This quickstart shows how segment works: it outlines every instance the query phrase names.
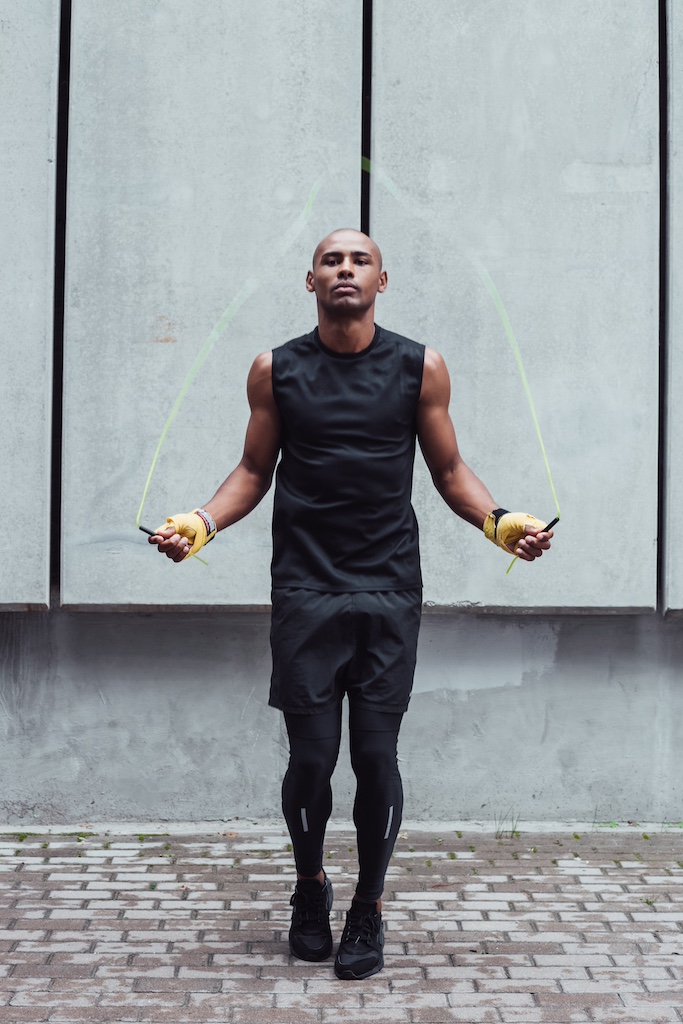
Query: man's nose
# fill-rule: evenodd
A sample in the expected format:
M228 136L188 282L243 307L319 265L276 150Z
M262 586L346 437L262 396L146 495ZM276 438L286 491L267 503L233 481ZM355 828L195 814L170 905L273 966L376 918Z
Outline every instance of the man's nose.
M349 260L344 260L340 265L338 270L339 276L353 276L353 263Z

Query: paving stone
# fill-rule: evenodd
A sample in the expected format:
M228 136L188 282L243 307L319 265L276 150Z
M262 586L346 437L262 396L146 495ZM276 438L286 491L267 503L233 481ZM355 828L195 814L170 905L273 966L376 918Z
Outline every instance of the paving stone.
M476 1024L500 1024L501 1018L497 1010L493 1008L465 1006L454 1006L446 1008L426 1008L422 1007L411 1009L411 1021L421 1024L439 1024L456 1021Z
M42 1024L42 1022L47 1021L51 1009L45 1008L6 1006L0 1005L0 1019L3 1024Z
M600 1024L667 1024L671 1022L679 1024L683 1018L675 1007L645 1006L634 1011L627 1008L612 1007L608 1009L600 1008L593 1008L591 1012L591 1019Z
M229 1024L307 1024L308 1021L318 1023L320 1019L318 1011L303 1006L297 1008L291 1015L284 1012L282 1008L254 1009L243 1007L233 1008ZM221 1021L220 1017L212 1019ZM206 1018L208 1022L212 1018Z
M140 1015L142 1008L134 1008L90 1006L86 1009L80 1008L57 1008L51 1012L49 1018L50 1024L89 1024L134 1024L143 1019Z
M367 1021L371 1024L401 1024L418 1019L414 1015L415 1011L392 1009L390 1013L381 1008L364 1006L361 1013L356 1009L337 1007L332 1006L322 1008L321 1024L358 1024ZM449 1017L441 1017L440 1012L432 1008L428 1011L430 1024L438 1024L445 1020L453 1020Z

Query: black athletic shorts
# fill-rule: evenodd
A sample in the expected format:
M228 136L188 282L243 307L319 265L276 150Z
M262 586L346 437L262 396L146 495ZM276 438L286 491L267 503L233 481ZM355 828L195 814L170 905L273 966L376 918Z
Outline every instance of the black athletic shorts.
M312 714L328 712L339 705L345 693L355 705L379 712L400 713L407 710L413 683L422 599L422 590L346 593L327 593L295 588L276 588L272 594L271 642L273 665L269 704L288 713Z

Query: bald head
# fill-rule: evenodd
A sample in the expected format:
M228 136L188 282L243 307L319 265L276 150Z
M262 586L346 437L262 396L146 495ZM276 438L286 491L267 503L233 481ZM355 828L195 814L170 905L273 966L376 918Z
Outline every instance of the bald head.
M378 246L369 236L362 232L352 229L345 228L335 230L320 242L314 251L312 263L314 269L324 252L341 250L370 253L377 264L378 270L382 269L382 256Z

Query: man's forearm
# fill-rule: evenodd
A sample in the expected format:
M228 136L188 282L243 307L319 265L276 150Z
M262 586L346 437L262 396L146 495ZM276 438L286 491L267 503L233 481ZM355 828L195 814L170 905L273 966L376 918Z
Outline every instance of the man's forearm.
M464 462L459 461L457 465L433 478L436 488L453 512L479 529L482 529L485 517L498 506L493 497L483 483L469 468Z
M246 516L258 505L269 489L272 479L272 472L267 473L251 470L241 462L221 485L208 503L202 507L213 517L218 530L228 527Z

